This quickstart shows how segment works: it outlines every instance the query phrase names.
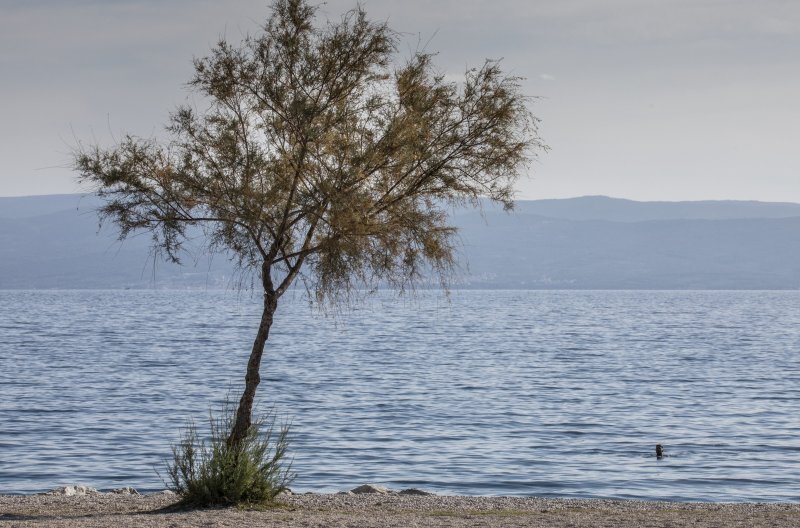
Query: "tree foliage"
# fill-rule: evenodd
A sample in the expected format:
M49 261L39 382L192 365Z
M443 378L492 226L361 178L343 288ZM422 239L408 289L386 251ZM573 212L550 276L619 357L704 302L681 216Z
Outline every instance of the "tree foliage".
M194 60L195 72L188 86L198 97L197 107L179 107L169 118L167 142L128 136L111 148L80 147L74 158L81 179L107 200L100 213L120 226L122 238L136 231L151 232L155 246L177 262L189 226L202 226L210 249L229 251L244 269L255 271L265 292L265 313L271 311L256 339L265 341L277 301L299 276L320 303L335 303L350 292L382 283L398 288L408 287L425 269L445 281L454 265L455 231L448 223L447 208L488 199L513 207L514 183L522 170L543 146L527 98L521 93L520 78L504 74L498 61L487 60L481 67L468 70L462 82L452 82L434 67L432 53L416 52L405 60L396 59L398 36L386 24L371 21L359 6L337 21L317 24L316 9L305 0L276 0L262 32L236 45L221 40L207 57Z
M167 485L180 496L183 504L201 506L252 503L272 503L281 492L286 490L294 477L287 456L289 428L288 424L280 426L273 411L257 418L241 442L232 446L226 441L235 416L232 409L226 400L220 415L209 415L209 435L202 439L194 422L190 422L182 435L179 443L172 446L172 459L166 462Z

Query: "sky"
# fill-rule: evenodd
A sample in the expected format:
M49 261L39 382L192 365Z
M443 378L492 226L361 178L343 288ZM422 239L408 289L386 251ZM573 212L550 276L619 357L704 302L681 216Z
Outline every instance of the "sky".
M438 52L436 66L454 79L488 58L501 59L505 70L525 78L523 92L536 98L531 109L541 120L541 135L551 149L536 160L518 185L519 199L604 195L639 200L690 200L727 199L800 202L800 1L784 0L364 0L362 4L371 18L384 21L401 33L400 59L419 47ZM238 43L246 33L255 33L270 11L264 0L0 0L0 196L80 192L70 167L70 152L79 142L109 145L124 133L160 138L169 112L190 97L185 85L192 73L192 58L206 55L220 37ZM320 16L335 19L356 4L350 0L329 0L320 7Z

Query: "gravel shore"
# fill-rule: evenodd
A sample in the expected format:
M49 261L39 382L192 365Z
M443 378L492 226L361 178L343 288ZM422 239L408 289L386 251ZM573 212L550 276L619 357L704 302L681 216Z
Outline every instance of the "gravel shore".
M213 509L180 509L175 507L176 496L167 494L137 495L105 493L74 496L52 495L0 496L0 526L27 527L154 527L348 527L354 528L391 527L490 527L497 526L520 527L773 527L800 527L800 504L724 504L496 497L432 496L388 494L311 494L282 496L280 506L270 509L221 508Z

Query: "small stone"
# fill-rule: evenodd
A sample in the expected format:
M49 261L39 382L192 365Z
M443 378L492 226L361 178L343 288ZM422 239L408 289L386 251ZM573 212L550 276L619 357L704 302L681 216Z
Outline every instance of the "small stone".
M387 494L391 491L387 487L379 485L370 484L366 484L350 490L352 494Z
M340 491L336 494L339 495L353 495L355 494L351 491Z
M415 488L410 488L399 491L399 495L410 495L427 496L434 495L434 493Z
M55 488L42 493L40 494L44 495L61 495L74 494L74 487L70 486L65 487Z
M99 493L95 488L87 486L65 486L51 490L44 493L46 495L76 496L95 495Z
M171 490L166 489L159 492L159 494L164 495L176 495L176 493L175 492Z
M109 493L124 495L140 495L140 493L135 489L131 487L125 487L121 488L113 489Z
M86 486L75 486L75 495L94 495L99 494L98 490L92 487Z

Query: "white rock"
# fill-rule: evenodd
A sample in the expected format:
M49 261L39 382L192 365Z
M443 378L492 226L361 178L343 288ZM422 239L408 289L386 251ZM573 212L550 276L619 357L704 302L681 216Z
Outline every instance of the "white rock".
M95 488L87 486L75 486L75 495L95 495L99 493Z
M99 493L95 488L87 486L66 486L64 487L56 488L43 494L50 495L73 496L95 495Z
M124 487L122 488L113 489L109 492L115 494L128 495L140 495L140 493L135 489L131 487Z
M366 484L350 490L353 494L387 494L391 491L387 487L379 485L370 484Z

